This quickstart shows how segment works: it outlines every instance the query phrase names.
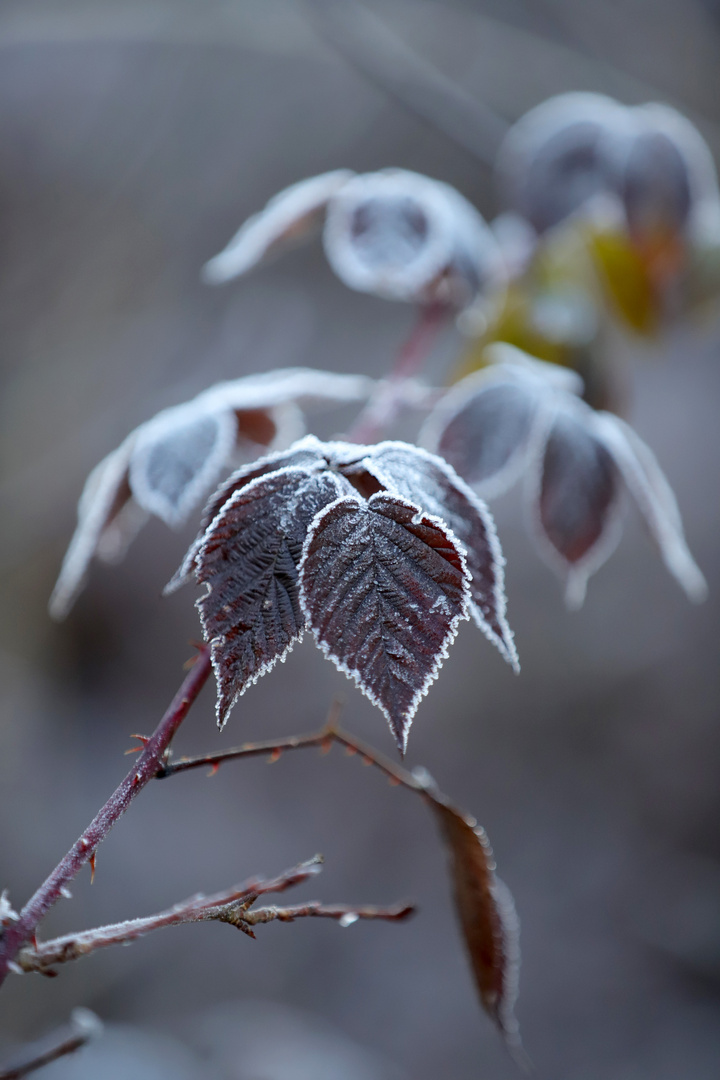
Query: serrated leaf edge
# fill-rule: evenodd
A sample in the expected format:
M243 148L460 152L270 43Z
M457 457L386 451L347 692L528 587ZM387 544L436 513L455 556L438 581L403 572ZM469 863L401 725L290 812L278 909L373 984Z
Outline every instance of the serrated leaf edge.
M468 500L481 519L487 535L495 572L495 583L493 589L493 598L495 602L498 622L504 635L500 640L485 618L476 602L470 597L469 610L474 622L489 642L494 645L516 673L520 673L520 663L513 632L506 618L507 604L504 567L506 563L493 517L487 505L443 458L422 447L412 446L412 450L420 457L431 462L443 472L450 484L457 488ZM372 464L372 455L384 449L405 448L409 445L395 440L387 440L372 447L365 460ZM368 468L372 475L392 492L392 479L379 468L376 472ZM455 542L462 554L466 556L466 545L455 536ZM451 533L450 527L442 518L438 518L447 532Z
M229 491L227 499L221 506L204 530L198 534L188 549L179 567L163 589L163 596L171 595L191 580L196 568L197 558L206 536L237 491L231 492L229 490L245 476L266 465L270 465L291 453L306 449L318 453L318 469L327 468L324 448L325 444L309 433L286 449L275 451L246 464L234 471L211 495L205 505L201 517L205 515L224 488ZM275 470L271 469L256 479L264 479L282 470L284 465ZM254 479L238 491L247 491Z
M370 702L382 712L394 734L391 714L365 684L361 673L332 654L331 645L321 640L312 624L304 587L305 581L304 568L309 548L324 518L342 503L354 503L362 508L372 509L373 500L388 496L414 511L413 521L419 523L424 519L429 521L443 532L458 553L465 583L463 612L452 617L448 631L440 646L433 665L421 689L417 691L405 715L406 727L400 752L405 755L409 730L420 703L438 677L441 668L448 655L448 650L457 635L460 622L469 618L469 585L470 577L467 567L464 549L447 525L439 518L424 511L417 505L404 498L390 492L375 494L367 501L351 496L342 496L326 506L315 517L308 531L299 565L299 592L300 604L306 618L306 626L311 630L317 646L326 658L332 661L337 669L355 682L358 688Z
M242 688L237 691L226 709L221 709L219 697L215 709L218 728L222 730L238 700L252 686L279 663L283 663L295 645L302 640L307 624L307 614L301 602L301 608L305 617L305 625L296 635L292 636L285 649L279 654L262 664L258 671L246 681ZM219 518L250 491L271 478L283 473L307 473L308 469L301 467L286 467L263 474L233 493L223 505L205 531L197 547L196 558L201 552ZM218 688L221 684L221 674L220 661L217 655L220 645L218 637L208 640L201 604L212 592L211 582L204 582L206 590L195 602L206 642L210 643L211 661ZM298 576L305 552L304 545L298 569ZM316 520L314 518L308 531L308 535ZM307 436L307 440L313 440L314 436ZM342 478L337 477L339 487Z

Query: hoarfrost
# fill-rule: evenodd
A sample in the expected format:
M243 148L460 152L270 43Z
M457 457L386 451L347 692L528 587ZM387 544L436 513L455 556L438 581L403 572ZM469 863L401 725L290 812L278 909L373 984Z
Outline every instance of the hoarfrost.
M469 582L464 555L438 521L426 515L418 520L419 506L390 494L375 494L366 502L355 495L338 499L326 507L317 517L308 534L300 566L300 600L319 647L386 716L401 753L405 751L409 729L419 703L438 673L461 619L468 618ZM442 596L448 610L441 611L436 601Z
M221 728L237 698L282 658L301 636L306 622L297 597L298 565L309 525L321 508L339 496L343 489L340 479L327 472L311 475L301 469L283 469L255 479L232 495L208 528L196 557L198 581L207 585L207 592L198 602L205 638L211 642L212 661L218 684L217 719Z
M329 200L355 175L352 171L340 169L295 183L272 198L264 209L247 220L223 250L204 265L202 277L209 284L224 283L251 270L269 256L311 235L315 227L320 225Z

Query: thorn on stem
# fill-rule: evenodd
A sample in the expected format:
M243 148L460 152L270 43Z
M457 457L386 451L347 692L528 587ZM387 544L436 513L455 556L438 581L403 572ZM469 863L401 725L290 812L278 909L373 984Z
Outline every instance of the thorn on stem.
M90 867L91 871L91 886L94 882L96 866L96 857L97 853L95 850L90 857L89 862Z
M338 729L340 719L344 705L344 699L339 697L333 700L329 710L324 730L329 735L334 734Z
M220 766L220 762L216 761L211 765L210 769L206 775L209 778L214 776L218 773Z
M267 760L267 764L273 764L277 762L280 758L282 753L282 749L275 747L271 752Z
M141 752L150 740L150 737L135 733L130 735L130 738L138 740L141 745L130 748L124 752L125 756L135 754Z
M205 643L195 640L193 640L188 643L199 652L183 663L183 670L186 671L190 670L197 662L199 658L199 654L205 647Z

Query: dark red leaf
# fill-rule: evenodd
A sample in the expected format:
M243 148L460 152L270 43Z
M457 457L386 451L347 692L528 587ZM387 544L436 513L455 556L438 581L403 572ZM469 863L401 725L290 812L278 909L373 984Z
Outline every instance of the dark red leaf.
M338 500L320 513L309 532L300 569L300 598L319 647L385 713L400 750L404 752L410 725L418 704L437 675L461 619L467 617L468 579L464 557L442 526L424 515L415 504L381 492L366 502L353 495Z
M426 788L427 799L435 814L448 849L451 877L456 908L479 995L484 1008L493 1019L511 1048L520 1049L519 1027L513 1011L517 993L519 961L519 929L512 896L507 888L496 876L492 851L485 832L476 821L449 804L432 784Z
M302 634L306 622L297 597L298 566L308 528L317 512L347 490L341 478L329 473L311 473L301 469L284 469L259 478L234 492L207 530L196 555L197 580L208 585L207 593L198 603L206 639L212 642L212 658L218 685L217 718L222 727L237 698L289 651Z
M617 509L622 486L618 470L610 452L593 429L594 415L591 409L579 404L572 409L559 411L553 420L542 459L538 499L539 526L550 545L556 559L568 572L568 604L577 605L583 601L587 577L610 555L618 537Z
M196 568L197 557L207 530L224 506L236 492L246 487L254 480L285 468L300 468L314 470L325 468L326 463L321 453L322 446L318 441L309 436L290 450L272 454L244 466L234 472L215 492L204 509L197 537L188 550L181 565L165 588L165 594L171 593L190 581Z
M478 385L449 416L442 415L442 425L434 442L434 448L467 482L480 491L484 497L491 497L509 488L522 470L526 459L538 405L537 388L529 381L485 381Z
M518 669L518 660L512 634L505 617L506 604L504 590L503 557L492 518L484 504L441 458L419 449L399 442L385 442L372 449L361 464L391 491L417 504L446 523L460 542L466 554L468 571L471 576L471 613L477 624L513 666Z

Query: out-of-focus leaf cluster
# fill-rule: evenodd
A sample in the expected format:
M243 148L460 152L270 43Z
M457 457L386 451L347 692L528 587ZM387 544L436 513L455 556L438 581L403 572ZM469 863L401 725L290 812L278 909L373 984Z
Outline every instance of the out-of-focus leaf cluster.
M720 201L716 169L710 151L695 125L671 107L654 103L631 108L601 94L568 93L550 99L529 111L510 129L499 151L496 166L498 196L505 210L491 225L504 256L508 279L507 292L493 319L466 324L472 340L458 371L461 376L483 365L483 347L491 341L506 341L541 359L575 368L585 379L585 396L594 406L616 410L623 404L612 378L608 353L616 331L655 340L666 328L716 305L720 294Z

